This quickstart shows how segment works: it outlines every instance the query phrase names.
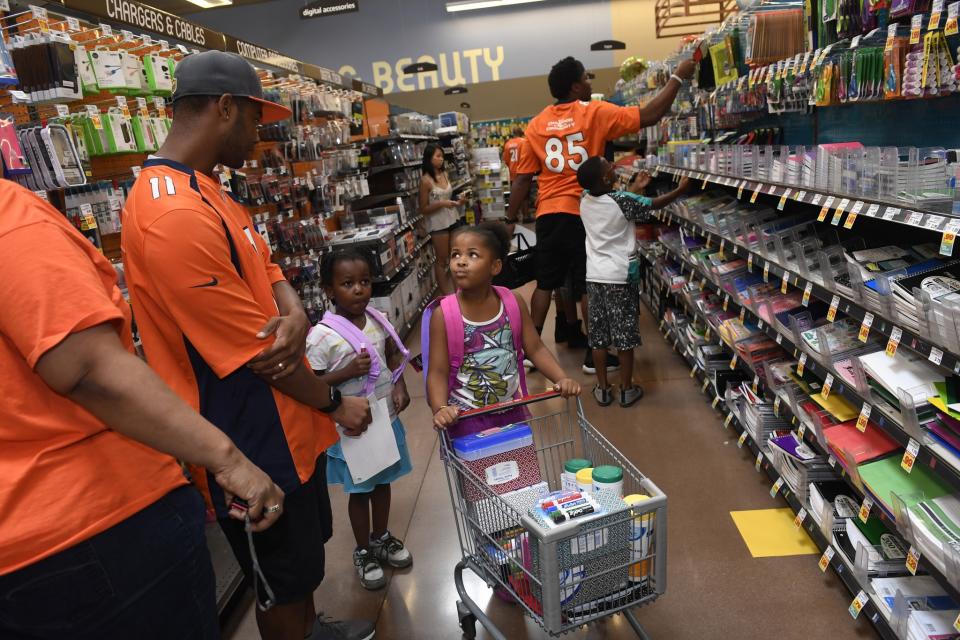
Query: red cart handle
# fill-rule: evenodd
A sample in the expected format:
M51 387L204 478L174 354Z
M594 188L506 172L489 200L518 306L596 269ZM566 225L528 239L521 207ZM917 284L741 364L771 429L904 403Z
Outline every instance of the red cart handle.
M560 392L555 390L551 390L543 393L535 394L523 397L489 405L479 408L464 411L458 414L459 419L481 415L489 413L500 412L517 407L551 399L562 396Z

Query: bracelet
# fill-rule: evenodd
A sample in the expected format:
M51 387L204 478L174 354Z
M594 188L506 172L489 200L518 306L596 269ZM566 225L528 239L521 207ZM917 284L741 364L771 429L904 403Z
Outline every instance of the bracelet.
M672 74L671 74L670 78L673 79L677 80L681 87L684 83L684 79L683 79L676 74L674 73Z

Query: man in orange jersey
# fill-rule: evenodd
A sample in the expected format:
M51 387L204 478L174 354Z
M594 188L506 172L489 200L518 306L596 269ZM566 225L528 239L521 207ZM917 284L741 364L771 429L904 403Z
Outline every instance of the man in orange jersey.
M282 515L283 492L236 447L226 435L184 403L133 352L130 307L119 292L115 268L55 209L31 192L5 179L0 184L0 267L5 275L0 281L0 370L0 567L0 638L143 639L216 640L219 635L214 575L204 538L205 509L200 495L190 487L174 457L206 467L223 490L221 508L233 496L246 500L255 530L267 528Z
M519 127L513 129L513 137L504 144L502 160L503 164L507 167L511 181L516 174L516 167L519 163L524 141L524 135L523 130ZM527 221L528 211L527 199L524 199L520 205L520 208L514 218L523 221Z
M334 419L351 435L359 435L371 421L366 398L342 397L313 374L304 357L308 322L299 297L270 258L268 245L252 228L248 212L212 177L217 164L239 169L258 141L258 125L289 118L289 109L264 100L256 71L241 57L215 50L187 56L177 67L173 127L158 155L147 160L124 208L122 243L128 285L148 362L173 389L222 430L287 493L284 512L274 527L249 539L242 526L236 526L218 505L222 488L207 468L193 468L194 478L215 508L222 528L248 578L257 586L257 623L265 640L329 639L370 640L376 632L369 621L333 622L316 616L312 594L324 576L324 544L332 534L332 517L326 482L325 450L338 439Z
M525 133L526 143L514 176L507 216L509 222L515 222L518 208L528 195L533 175L538 174L538 198L536 215L537 287L531 300L531 315L537 329L541 331L550 303L550 292L563 286L568 275L572 276L574 297L580 299L583 317L587 319L585 291L586 257L584 226L579 216L579 203L582 189L577 182L577 168L590 157L603 154L606 142L640 130L657 122L668 112L680 88L694 74L695 64L692 60L682 61L665 87L643 107L620 107L604 101L591 101L592 87L585 67L571 56L555 64L548 77L551 94L558 102L547 107L529 123ZM591 351L587 348L583 369L585 373L595 373ZM574 325L569 332L580 333Z

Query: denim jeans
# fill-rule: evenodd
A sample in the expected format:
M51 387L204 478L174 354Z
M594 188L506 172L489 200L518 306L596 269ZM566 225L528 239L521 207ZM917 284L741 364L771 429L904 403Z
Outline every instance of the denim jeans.
M216 640L219 636L214 577L204 534L204 505L195 488L181 487L113 527L75 546L0 578L0 638L7 640L82 640Z

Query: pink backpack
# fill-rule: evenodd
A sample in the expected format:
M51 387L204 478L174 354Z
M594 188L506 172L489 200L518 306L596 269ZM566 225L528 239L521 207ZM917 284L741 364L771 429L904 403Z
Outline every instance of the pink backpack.
M448 393L458 388L457 375L464 358L464 347L465 331L462 315L456 293L433 300L424 310L421 325L421 339L424 381L426 385L429 360L430 324L433 312L439 307L443 313L450 367L448 382ZM528 395L523 364L524 355L522 345L522 317L516 298L511 290L494 284L493 288L500 298L512 330L514 346L518 357L519 391L523 396Z
M349 343L353 350L358 353L367 346L369 339L353 322L331 311L326 311L320 323L332 329ZM380 312L374 308L367 306L366 313L383 328L396 345L403 357L403 361L392 373L392 382L396 385L410 357L410 353L401 340L389 320ZM371 365L363 391L364 396L369 396L375 389L377 380L380 374L380 359L376 353L371 353Z

